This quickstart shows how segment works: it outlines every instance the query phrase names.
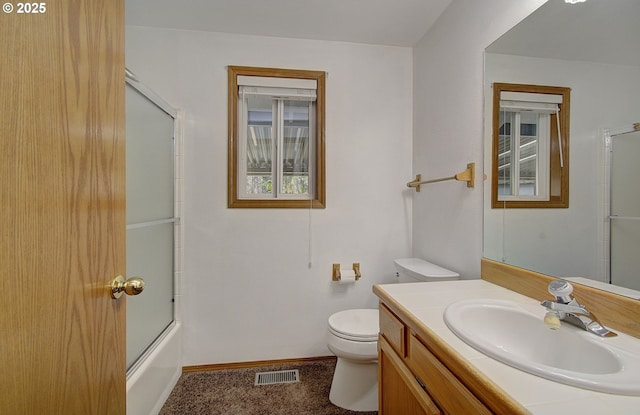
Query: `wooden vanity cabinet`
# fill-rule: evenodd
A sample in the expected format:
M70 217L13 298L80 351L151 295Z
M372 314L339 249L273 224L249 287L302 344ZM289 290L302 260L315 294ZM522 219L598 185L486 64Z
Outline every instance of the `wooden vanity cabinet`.
M379 415L386 415L459 415L463 414L488 415L493 413L462 384L459 380L429 349L416 332L412 332L410 328L382 302L380 308L379 369Z

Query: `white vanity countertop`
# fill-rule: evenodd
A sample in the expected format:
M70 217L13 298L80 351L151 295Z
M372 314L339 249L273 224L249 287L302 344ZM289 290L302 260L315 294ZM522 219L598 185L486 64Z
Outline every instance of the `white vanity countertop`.
M640 397L615 395L587 390L555 382L518 370L491 358L472 348L457 337L446 325L443 319L443 312L449 304L462 300L478 298L489 298L516 301L535 312L541 312L540 301L530 298L483 280L452 281L377 285L377 288L403 307L419 321L430 329L447 344L506 392L509 396L535 415L564 415L573 413L584 415L640 415Z

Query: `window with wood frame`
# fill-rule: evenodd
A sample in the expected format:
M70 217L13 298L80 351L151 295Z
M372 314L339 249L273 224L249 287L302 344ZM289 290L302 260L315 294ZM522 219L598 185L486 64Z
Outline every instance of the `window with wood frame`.
M567 208L569 204L569 134L570 88L532 85L493 83L493 123L492 134L493 138L492 167L492 208Z
M324 138L325 103L325 72L317 71L232 66L228 68L228 124L229 132L228 155L228 208L325 208L325 161Z

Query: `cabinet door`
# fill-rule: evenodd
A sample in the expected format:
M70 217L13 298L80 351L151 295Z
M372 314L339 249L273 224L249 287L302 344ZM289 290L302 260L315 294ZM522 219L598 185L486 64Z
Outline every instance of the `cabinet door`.
M408 366L421 378L426 388L445 414L460 414L491 415L491 411L470 392L449 370L413 333L409 338L409 357L407 361Z
M379 312L379 317L380 333L394 349L401 358L406 357L406 329L404 323L398 318L382 303L380 303Z
M393 349L385 339L380 336L379 343L379 415L441 415L441 413L436 405L431 400L412 374L406 367L395 353Z

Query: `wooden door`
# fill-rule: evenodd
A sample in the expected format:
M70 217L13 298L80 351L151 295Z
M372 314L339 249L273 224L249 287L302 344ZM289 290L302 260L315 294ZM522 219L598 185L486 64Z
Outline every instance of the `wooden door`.
M54 0L20 13L16 1L10 14L6 3L0 17L0 186L2 222L0 229L0 305L0 414L125 414L125 299L111 300L108 284L114 276L125 272L124 35L124 0Z

